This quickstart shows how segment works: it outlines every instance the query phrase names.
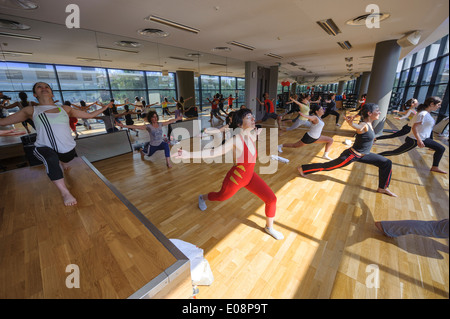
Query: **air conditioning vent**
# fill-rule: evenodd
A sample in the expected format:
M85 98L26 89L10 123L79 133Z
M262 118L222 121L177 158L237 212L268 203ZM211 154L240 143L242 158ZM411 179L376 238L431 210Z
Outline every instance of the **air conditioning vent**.
M345 41L343 42L337 42L340 47L345 50L349 50L353 47L352 46L349 42L350 41Z
M144 28L146 29L141 29L136 32L139 34L145 36L163 38L169 36L169 33L159 29L151 28Z
M335 36L339 33L341 33L341 31L337 26L332 19L326 19L328 20L323 20L315 22L327 33L327 34Z
M28 30L32 28L29 26L16 21L8 20L4 19L0 19L0 28L3 28L13 30Z
M141 43L132 41L128 41L124 40L122 41L120 41L114 42L114 44L122 47L135 48L140 47L141 45Z

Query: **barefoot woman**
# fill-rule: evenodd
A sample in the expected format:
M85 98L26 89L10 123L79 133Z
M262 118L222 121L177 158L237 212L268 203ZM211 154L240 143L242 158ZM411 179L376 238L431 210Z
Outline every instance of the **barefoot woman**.
M374 141L375 135L373 130L372 123L379 118L380 113L378 105L370 103L363 106L362 113L363 121L359 124L353 123L354 117L350 116L345 118L346 122L355 129L357 133L354 144L351 148L344 150L338 158L328 162L302 165L298 169L300 175L304 177L308 174L321 171L329 171L346 166L355 161L373 165L379 167L379 185L377 192L386 194L397 198L397 195L391 192L388 188L391 179L392 171L392 162L381 155L370 153Z
M33 94L39 100L39 105L35 106L28 106L13 114L0 120L0 126L14 124L23 122L31 118L35 124L37 134L34 153L36 157L44 163L48 176L57 187L61 193L65 206L71 206L77 204L76 200L66 187L63 172L60 166L60 162L64 169L69 168L68 164L73 158L77 156L75 150L76 143L71 134L71 130L69 124L69 117L86 118L92 118L101 113L111 105L107 105L100 109L91 113L87 113L64 105L59 106L54 103L52 90L48 84L43 82L37 82L33 87Z

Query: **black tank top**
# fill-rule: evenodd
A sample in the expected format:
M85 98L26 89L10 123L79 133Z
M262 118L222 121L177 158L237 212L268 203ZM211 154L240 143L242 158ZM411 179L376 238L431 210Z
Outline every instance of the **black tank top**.
M368 131L362 134L357 134L353 147L353 149L360 153L365 154L369 154L373 144L375 136L375 134L373 130L370 125L366 124L368 125Z

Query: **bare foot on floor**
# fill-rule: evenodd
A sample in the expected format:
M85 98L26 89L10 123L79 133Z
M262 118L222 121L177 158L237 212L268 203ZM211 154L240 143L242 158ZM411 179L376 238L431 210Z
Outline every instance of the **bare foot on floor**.
M304 174L301 166L299 166L298 169L299 174L303 177L306 177L306 175Z
M66 206L73 206L77 204L77 200L69 193L65 193L67 194L62 194L63 199L65 207Z
M375 222L375 227L384 235L388 237L384 231L382 227L381 222Z
M385 188L387 189L378 188L377 192L380 193L388 195L394 197L398 197L398 195L397 195L389 190L390 189Z
M65 163L61 162L61 165L64 171L69 171L71 167L68 163Z
M447 174L447 172L442 170L435 166L433 166L430 170L430 171L435 172L441 173L443 174Z

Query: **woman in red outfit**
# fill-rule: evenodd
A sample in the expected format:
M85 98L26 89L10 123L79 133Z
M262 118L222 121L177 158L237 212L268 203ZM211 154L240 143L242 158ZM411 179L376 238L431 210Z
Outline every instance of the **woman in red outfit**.
M224 201L230 198L242 188L245 188L256 195L265 202L265 206L266 224L265 231L276 239L280 240L285 237L273 228L274 219L276 211L276 196L269 187L254 171L257 155L255 125L255 118L249 109L242 109L234 113L232 127L238 129L238 134L226 141L223 146L212 150L208 149L200 152L189 153L185 151L179 150L177 157L182 158L210 158L223 155L229 151L233 150L233 157L236 161L235 165L230 169L225 178L219 192L211 192L207 194L199 196L199 208L203 211L207 209L206 201Z

